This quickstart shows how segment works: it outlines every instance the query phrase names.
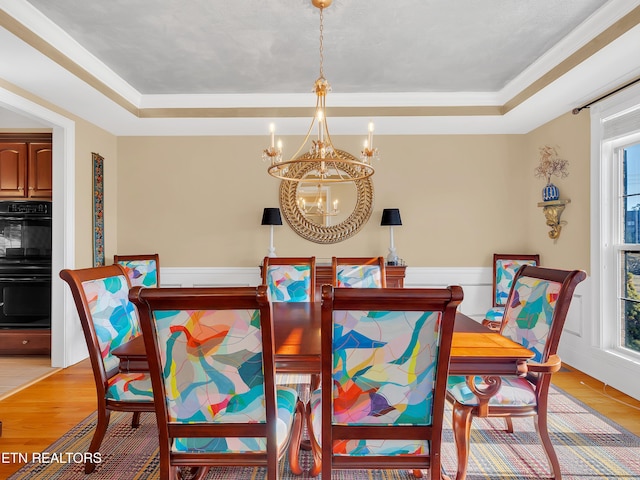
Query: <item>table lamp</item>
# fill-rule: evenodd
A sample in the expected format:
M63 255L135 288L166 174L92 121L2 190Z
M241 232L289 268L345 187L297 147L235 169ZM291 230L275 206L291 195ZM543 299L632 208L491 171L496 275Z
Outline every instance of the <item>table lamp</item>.
M394 243L394 238L393 227L402 225L399 209L393 208L395 209L383 209L382 217L380 226L390 226L390 242L389 253L387 257L387 264L392 265L396 265L399 263Z
M274 244L273 243L273 225L282 225L282 221L280 212L279 208L264 208L261 225L270 225L270 245L268 255L270 257L276 257Z

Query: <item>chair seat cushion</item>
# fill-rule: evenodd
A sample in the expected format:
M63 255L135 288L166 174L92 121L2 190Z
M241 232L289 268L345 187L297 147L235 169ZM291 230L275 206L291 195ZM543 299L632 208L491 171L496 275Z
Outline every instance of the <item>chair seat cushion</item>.
M281 386L286 386L296 390L299 398L305 405L308 402L311 388L311 374L288 374L276 373L276 385Z
M150 377L145 373L118 373L108 380L108 386L106 396L107 400L134 402L153 402L153 395Z
M363 456L370 455L382 455L386 456L414 454L427 454L429 451L429 445L427 441L412 440L384 440L359 439L355 440L341 440L335 443L334 450L335 455ZM311 419L313 434L318 445L322 445L321 440L322 411L321 406L321 390L319 389L313 392L311 396Z
M205 452L228 453L266 451L266 438L209 438L205 437L201 438L191 437L193 438L175 438L172 447L172 451L177 452ZM278 450L281 450L286 443L289 437L293 423L294 415L298 398L297 392L291 388L277 385L277 423L276 427Z
M489 401L489 406L532 406L536 405L536 400L534 387L530 382L523 378L511 377L501 377L502 383L499 390ZM449 376L448 381L448 393L453 396L458 403L469 406L474 406L478 405L478 399L471 391L466 382L466 377L462 376ZM475 380L480 389L486 387L486 383L478 376Z
M487 320L497 322L502 322L504 315L504 313L505 307L493 307L486 313L485 318Z

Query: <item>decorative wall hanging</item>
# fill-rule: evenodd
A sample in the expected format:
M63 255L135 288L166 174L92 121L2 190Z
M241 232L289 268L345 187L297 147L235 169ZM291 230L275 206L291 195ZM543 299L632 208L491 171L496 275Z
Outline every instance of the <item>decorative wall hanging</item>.
M556 176L560 178L566 178L568 174L567 168L569 163L566 159L560 159L556 148L546 145L539 148L540 152L540 163L534 170L535 176L539 178L545 178L547 182L546 186L542 189L542 197L543 201L538 203L538 206L543 208L547 226L552 229L547 233L552 240L558 240L562 226L566 225L567 221L561 221L561 217L566 205L571 201L568 199L560 199L560 193L558 187L551 183L551 177Z
M534 169L534 173L537 178L545 178L547 183L542 192L542 200L546 202L558 200L560 195L559 190L551 181L551 176L556 176L560 178L566 178L568 175L567 167L569 162L567 160L559 158L557 148L546 145L539 148L540 152L540 164Z
M101 266L105 265L104 239L104 212L103 183L104 179L103 174L103 166L104 158L96 153L92 153L93 179L93 266Z

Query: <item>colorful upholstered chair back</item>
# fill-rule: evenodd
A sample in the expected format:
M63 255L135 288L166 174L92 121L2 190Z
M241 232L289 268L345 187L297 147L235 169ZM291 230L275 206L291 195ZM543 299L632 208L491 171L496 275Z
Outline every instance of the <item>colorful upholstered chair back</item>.
M332 262L333 285L342 288L382 288L386 287L386 278L384 257L360 258L341 258L333 257Z
M315 301L315 257L295 258L285 258L265 257L262 269L262 274L263 284L266 284L268 288L268 294L270 302L310 302Z
M275 478L279 453L286 446L294 421L298 396L294 389L275 386L270 309L264 285L256 288L247 287L227 288L183 288L133 289L131 295L139 309L155 396L160 399L155 403L160 435L161 469L170 468L170 463L181 456L198 455L197 463L214 465L225 456L246 455L247 463L261 459L267 465L267 456L274 466L269 465L269 478ZM243 433L234 437L233 432Z
M524 254L494 254L493 259L493 292L492 307L486 312L484 324L498 330L504 314L504 307L514 278L517 272L522 266L526 265L539 266L539 255L535 254L530 255Z
M123 266L128 275L132 286L140 286L152 288L160 286L159 273L159 254L149 254L147 255L114 255L114 262Z
M430 462L432 469L440 473L440 451L446 384L456 308L462 298L462 290L459 286L440 289L337 289L324 285L322 301L322 356L332 360L323 364L321 389L314 396L321 395L321 403L313 399L312 422L315 439L322 447L322 478L331 478L331 468L379 468L397 461L397 456L411 456L416 462L405 464L406 468L424 468ZM366 426L372 430L353 437L354 427ZM426 429L417 434L415 426L429 426L431 430ZM375 456L375 463L371 463L370 456Z
M77 309L92 365L97 397L97 423L94 436L89 447L89 452L98 452L109 423L110 411L122 411L133 412L132 427L138 427L141 411L153 411L153 397L150 378L146 372L119 372L119 359L112 353L115 349L141 334L137 310L129 300L130 282L121 264L74 270L65 269L60 272L60 277L69 285ZM87 460L84 473L91 473L95 467L91 460Z
M82 287L92 319L105 371L113 369L118 367L119 359L112 354L113 350L140 334L138 315L134 305L129 301L128 297L130 286L126 276L121 273L119 275L82 282Z
M539 265L539 255L516 255L494 254L494 291L493 306L505 306L513 280L519 268L525 265L530 265L535 266Z
M512 285L511 301L506 307L502 327L502 334L532 351L535 355L532 361L543 362L547 343L555 337L550 335L553 322L556 304L563 283L554 281L527 276L525 271L524 275L518 276Z

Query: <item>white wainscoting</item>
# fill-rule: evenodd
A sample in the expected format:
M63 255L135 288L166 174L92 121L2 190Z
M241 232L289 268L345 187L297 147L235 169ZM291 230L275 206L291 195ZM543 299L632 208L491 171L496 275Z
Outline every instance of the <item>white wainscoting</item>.
M161 287L210 287L233 286L256 286L261 283L260 270L258 266L254 267L161 267L160 273Z
M486 311L491 307L492 285L492 268L450 268L406 267L405 287L441 287L449 285L459 285L463 287L464 293L464 299L460 307L462 312L478 321L482 320ZM161 283L163 287L200 287L223 286L255 286L261 283L259 267L161 267Z

